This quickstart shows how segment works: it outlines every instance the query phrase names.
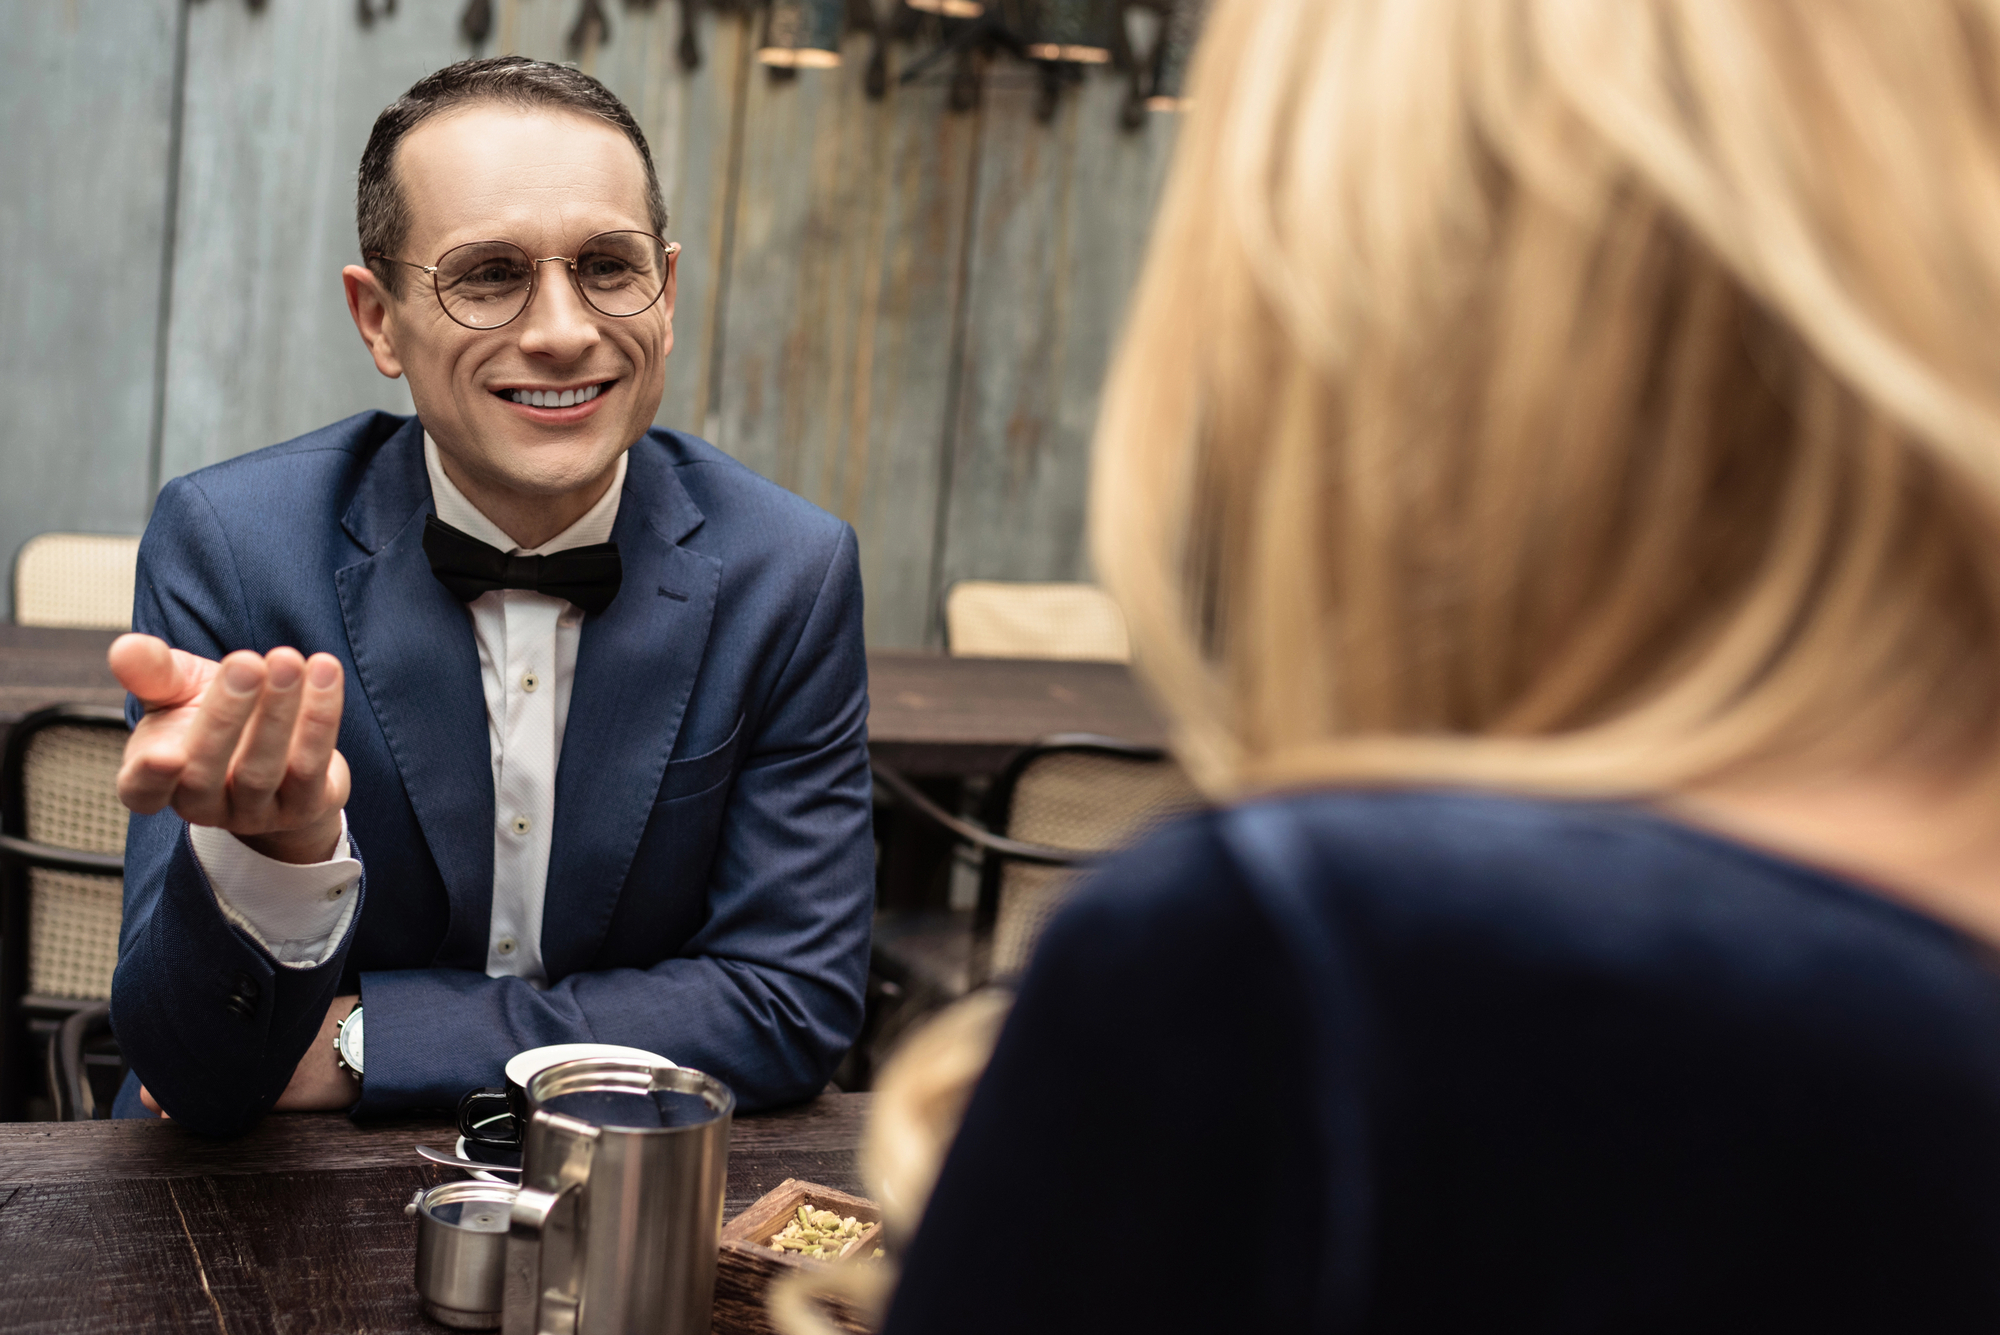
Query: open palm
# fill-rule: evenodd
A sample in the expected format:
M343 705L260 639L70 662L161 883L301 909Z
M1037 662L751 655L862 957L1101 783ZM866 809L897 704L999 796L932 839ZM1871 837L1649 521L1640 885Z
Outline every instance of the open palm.
M153 636L128 634L113 643L109 655L111 670L146 709L128 742L118 778L119 797L132 811L149 815L169 806L191 823L224 828L268 856L295 862L321 860L330 854L350 787L348 766L336 747L344 693L344 675L338 660L325 652L306 659L295 649L280 647L265 655L242 649L217 662L171 647Z

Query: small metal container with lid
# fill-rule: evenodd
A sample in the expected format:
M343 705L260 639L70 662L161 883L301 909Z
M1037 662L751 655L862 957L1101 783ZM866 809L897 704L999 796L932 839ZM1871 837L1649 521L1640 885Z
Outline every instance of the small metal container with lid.
M501 1327L509 1218L517 1194L515 1186L480 1179L450 1182L416 1194L407 1211L418 1221L415 1280L425 1314L444 1324L461 1329L488 1330Z

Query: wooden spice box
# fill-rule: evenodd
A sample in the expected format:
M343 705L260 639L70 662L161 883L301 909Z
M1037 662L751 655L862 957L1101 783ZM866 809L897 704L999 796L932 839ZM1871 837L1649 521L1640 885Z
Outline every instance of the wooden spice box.
M873 1201L813 1183L788 1178L728 1223L722 1229L712 1322L714 1335L776 1335L765 1308L765 1292L772 1282L782 1275L836 1264L770 1249L769 1241L804 1204L868 1224L845 1264L856 1264L855 1258L869 1256L880 1243L882 1211ZM861 1314L835 1299L826 1302L825 1309L841 1328L863 1335L874 1331Z

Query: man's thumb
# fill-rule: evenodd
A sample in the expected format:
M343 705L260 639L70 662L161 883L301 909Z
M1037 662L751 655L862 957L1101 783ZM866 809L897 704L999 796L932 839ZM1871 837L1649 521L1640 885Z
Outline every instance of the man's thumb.
M120 683L150 710L177 707L197 698L202 688L198 675L180 661L184 656L196 662L191 655L177 655L165 642L154 636L128 633L117 638L108 651L108 665Z

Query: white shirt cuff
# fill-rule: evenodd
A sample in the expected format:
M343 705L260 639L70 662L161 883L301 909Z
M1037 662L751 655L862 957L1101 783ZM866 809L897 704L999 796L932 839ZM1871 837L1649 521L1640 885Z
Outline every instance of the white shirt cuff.
M255 852L231 833L215 827L190 825L191 846L226 919L260 943L277 963L302 970L326 963L346 933L356 903L361 864L352 857L346 817L343 810L339 837L330 860L309 864L284 863Z

